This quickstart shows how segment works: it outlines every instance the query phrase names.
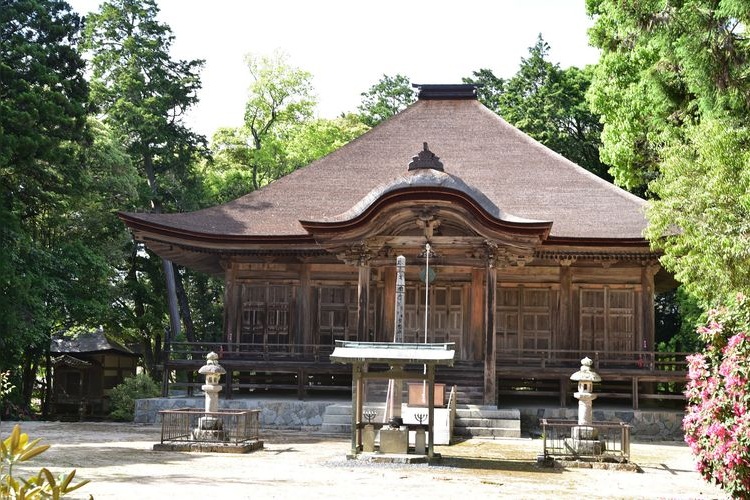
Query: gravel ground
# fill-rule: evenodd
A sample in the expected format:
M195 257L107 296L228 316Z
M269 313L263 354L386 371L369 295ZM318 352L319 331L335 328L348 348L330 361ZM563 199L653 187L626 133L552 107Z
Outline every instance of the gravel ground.
M75 468L79 479L91 479L77 498L87 498L90 493L97 499L197 499L201 498L242 499L292 498L309 499L379 499L548 498L726 498L719 489L703 482L693 468L693 463L687 446L676 443L633 443L631 460L641 467L643 473L590 469L546 469L535 466L535 458L541 451L542 441L529 439L469 440L450 446L437 446L436 451L444 457L439 465L414 464L410 465L376 464L345 460L350 442L345 438L316 435L300 431L269 431L263 433L264 450L242 455L152 451L152 446L160 440L160 427L153 425L94 423L24 422L21 429L32 438L39 437L52 448L33 460L22 470L31 471L45 465L54 472L66 472ZM3 422L0 430L3 437L10 433L12 422Z

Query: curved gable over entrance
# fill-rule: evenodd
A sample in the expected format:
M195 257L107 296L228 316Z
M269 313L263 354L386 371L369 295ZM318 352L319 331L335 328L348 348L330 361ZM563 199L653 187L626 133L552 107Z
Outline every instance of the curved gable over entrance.
M339 215L318 220L303 220L299 222L319 245L333 253L341 254L346 258L347 252L353 248L375 255L390 256L393 252L401 254L419 254L428 242L443 259L449 259L453 263L466 263L481 254L490 241L494 245L505 249L505 253L517 264L531 258L534 251L549 235L553 222L529 220L506 213L481 192L458 177L445 172L442 164L424 143L424 150L414 157L406 174L375 188L347 211Z

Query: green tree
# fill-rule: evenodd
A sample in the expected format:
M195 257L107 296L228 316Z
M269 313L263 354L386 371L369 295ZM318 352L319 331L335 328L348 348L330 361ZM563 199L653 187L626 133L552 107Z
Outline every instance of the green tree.
M131 160L147 183L149 191L144 203L157 213L167 209L179 209L184 196L185 181L190 178L194 157L203 145L204 139L188 129L182 121L186 110L197 102L196 92L200 87L199 71L203 63L199 60L172 60L169 53L173 39L170 28L157 20L158 8L154 0L114 0L101 5L99 12L87 16L84 45L91 58L91 100L103 117L104 122L122 137ZM139 317L137 335L148 354L147 361L153 361L159 348L156 341L163 326L161 321L144 323L146 309L138 282L141 275L130 267L123 283L131 289L129 300L131 311ZM172 263L163 259L162 268L166 281L171 333L176 336L180 330L176 277ZM138 263L139 253L133 249L129 262L134 266ZM150 362L147 367L151 371L153 366Z
M750 91L750 47L745 30L750 20L750 4L738 0L667 2L622 2L611 0L589 0L587 6L596 21L590 32L591 42L603 50L590 93L592 103L605 120L603 155L611 160L618 183L629 186L648 186L653 197L647 213L650 222L647 234L653 245L664 252L661 262L683 283L683 288L705 309L722 303L728 307L713 309L707 326L698 330L700 338L706 345L702 352L690 358L687 417L683 423L688 441L706 480L716 481L731 494L747 495L747 431L738 424L749 411L746 385L737 384L738 374L747 369L745 344L740 341L747 331L747 305L744 297L750 290L748 226L750 175L748 151L750 143L747 127ZM716 429L723 433L717 440Z
M416 93L411 86L409 77L399 74L393 76L384 75L377 83L361 94L362 101L358 108L362 122L371 128L401 111L411 104L416 101Z
M497 77L488 68L475 71L472 78L465 78L464 82L481 84L478 99L510 123L551 149L599 176L609 180L608 167L599 160L600 135L602 129L598 116L589 110L586 97L591 78L591 68L581 69L574 67L564 69L548 61L549 46L540 35L535 45L529 48L529 56L523 59L516 74L507 81Z
M211 148L213 160L204 164L204 174L209 192L209 198L218 201L227 201L257 189L301 166L290 164L286 157L286 141L298 130L312 120L312 116L315 105L310 73L290 65L285 54L277 51L270 56L248 55L246 61L253 80L250 86L248 100L245 107L244 125L240 127L221 128L213 135Z
M685 142L675 143L661 151L660 176L650 187L658 197L650 203L648 214L650 222L647 235L653 244L664 251L661 263L673 272L689 293L698 298L705 305L714 304L740 291L750 294L750 160L750 133L745 125L728 120L710 119L684 129Z
M263 185L306 165L339 148L368 130L367 126L360 122L358 117L352 114L333 119L317 119L281 124L266 135L264 141L265 154L263 163L253 163L260 158L248 143L248 136L244 128L220 128L214 136L212 143L212 158L203 164L203 176L206 192L204 199L214 204L230 201L256 189L254 179Z
M658 177L663 157L663 146L675 142L681 142L683 126L698 122L706 116L724 115L742 120L747 116L747 104L750 98L750 61L745 27L750 19L750 3L738 0L691 0L683 2L622 2L611 0L587 0L587 10L596 22L589 32L591 44L602 49L602 55L595 71L589 95L594 110L602 116L604 122L602 159L611 166L617 183L629 189L644 190L650 181Z
M49 0L1 0L0 5L0 240L4 255L0 259L0 370L13 367L14 383L19 386L17 402L26 408L30 402L36 375L36 368L49 346L51 332L62 325L88 317L82 302L94 303L100 290L102 270L95 252L77 232L66 234L67 218L83 209L80 197L89 186L86 169L81 167L81 145L87 138L85 123L88 87L83 75L84 63L77 51L80 19L65 2ZM72 285L77 280L93 287L87 290ZM61 261L69 265L62 269Z
M653 197L648 213L650 224L648 235L654 245L665 252L662 262L704 306L711 306L736 290L748 291L747 256L747 138L746 125L750 98L750 47L744 28L750 21L750 6L746 2L695 0L680 3L646 2L626 4L607 0L590 0L587 5L596 22L590 32L591 43L602 48L602 57L596 69L590 93L591 101L605 121L603 156L612 162L617 182L628 187L648 186Z
M276 52L270 56L258 56L250 54L246 58L246 62L253 80L249 89L249 96L245 108L244 125L240 133L246 137L250 152L249 157L253 188L257 189L289 171L273 172L280 167L278 161L280 146L276 132L288 126L311 119L316 102L313 94L311 74L288 64L286 55L280 52Z

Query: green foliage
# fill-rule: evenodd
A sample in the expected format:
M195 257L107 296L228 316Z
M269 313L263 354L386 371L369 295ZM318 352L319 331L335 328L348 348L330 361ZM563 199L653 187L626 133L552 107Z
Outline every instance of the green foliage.
M98 322L112 300L110 283L114 273L108 263L108 253L122 241L122 228L116 226L111 201L128 197L130 190L121 188L131 184L124 171L114 171L112 162L101 162L97 146L102 135L97 128L87 129L88 86L84 78L84 61L78 53L80 19L65 2L46 0L18 0L0 2L0 172L0 242L4 257L0 261L0 369L12 368L20 391L14 395L23 412L29 405L38 367L44 358L52 332L78 324Z
M126 378L122 383L112 389L110 396L111 411L110 415L114 420L123 421L132 421L134 417L135 405L135 400L157 397L160 393L159 387L146 373L140 373L135 376Z
M404 109L409 105L416 101L416 93L412 88L408 77L400 74L393 76L385 75L367 91L362 93L362 101L358 108L361 121L368 126L372 127L393 116Z
M103 116L103 121L120 136L130 158L152 190L149 201L159 206L179 197L177 193L167 191L163 188L177 188L192 163L193 155L203 147L204 139L185 127L182 120L187 109L198 101L196 93L200 86L199 72L204 62L200 60L172 60L169 54L173 40L170 28L156 20L159 10L154 0L115 0L101 4L99 12L87 16L83 47L91 58L91 102Z
M664 145L682 141L682 127L699 121L706 117L726 116L742 120L747 116L747 103L750 96L750 48L745 30L750 20L750 7L746 2L735 0L716 1L711 0L623 2L616 0L587 0L587 10L596 22L589 32L591 44L602 49L589 94L593 108L604 120L602 159L613 166L612 171L618 184L630 189L644 190L647 184L659 175Z
M346 117L335 120L311 119L315 104L311 82L312 76L307 72L290 65L285 54L276 52L270 56L248 55L246 61L253 80L245 110L245 122L242 127L221 128L214 134L211 147L212 159L203 163L203 177L206 188L206 199L214 203L225 202L257 189L331 151L360 133L363 126Z
M48 450L50 446L39 444L40 438L29 442L29 437L26 433L22 433L19 425L15 425L9 437L0 442L0 498L9 498L31 500L47 498L61 498L89 483L89 479L72 484L76 473L75 469L67 474L62 473L57 478L47 469L42 467L36 475L25 478L19 478L13 474L13 469L16 464L26 462Z
M736 290L750 293L750 242L747 237L750 232L750 133L746 127L731 120L705 120L698 125L685 127L685 142L674 144L663 150L660 179L652 184L652 189L659 197L651 202L647 213L650 223L647 234L653 245L664 250L663 264L683 283L686 290L693 295L705 306L722 301Z
M289 129L284 137L284 147L288 165L293 169L302 167L336 150L366 132L369 128L360 121L358 116L351 114L346 115L333 119L317 119L301 123Z
M91 60L91 101L114 139L122 145L125 156L137 173L139 181L131 183L137 187L138 199L127 208L149 208L155 212L190 209L200 205L200 190L196 186L197 173L194 169L196 157L204 153L205 139L189 130L182 121L186 112L197 100L197 91L200 87L199 71L204 63L199 60L174 60L169 56L173 38L170 28L157 20L159 10L155 0L112 0L101 5L99 11L87 16L83 46ZM131 243L120 245L120 257L113 260L118 268L117 279L112 280L118 293L110 323L114 325L113 330L130 339L136 339L143 345L146 369L152 371L160 352L161 336L168 319L163 282L167 275L172 279L172 263L163 260L159 271L159 259ZM173 317L177 322L178 310L176 302L171 301ZM109 148L103 152L120 153Z
M81 21L65 2L50 0L1 0L0 5L0 117L0 209L20 223L59 202L59 195L74 191L79 172L79 163L74 144L83 140L88 89L83 73L85 64L75 49Z
M548 61L549 45L539 36L535 45L529 48L529 56L523 59L516 74L507 80L496 77L489 68L475 71L472 78L465 78L464 82L481 84L479 91L480 101L515 126L543 144L600 177L610 180L607 166L599 160L601 126L598 116L590 111L585 96L591 80L591 68L582 69L572 67L564 70Z
M14 389L14 385L12 383L10 379L10 371L0 372L0 402Z
M705 311L697 303L695 298L685 291L683 286L668 292L657 294L655 298L655 335L658 350L664 352L696 352L704 347L699 338L695 333L697 326L705 322Z

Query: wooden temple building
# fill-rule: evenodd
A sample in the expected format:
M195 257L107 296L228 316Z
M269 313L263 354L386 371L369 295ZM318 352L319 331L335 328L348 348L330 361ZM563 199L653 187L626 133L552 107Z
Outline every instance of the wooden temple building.
M297 388L302 395L311 390L350 387L352 375L327 359L337 341L393 341L396 256L406 256L405 342L455 343L455 365L438 369L437 381L459 386L459 402L495 405L514 394L558 397L563 404L571 390L568 379L585 355L595 360L595 369L610 383L610 394L637 400L653 392L654 382L685 379L682 368L662 361L654 350L654 296L659 263L642 234L646 224L643 200L595 176L522 133L480 103L474 85L419 85L419 101L335 152L232 202L194 212L170 214L120 213L136 239L165 259L225 279L225 341L221 346L172 345L167 369L196 369L209 348L222 353L222 364L230 370L228 391L269 387ZM430 279L425 338L425 279ZM426 243L430 243L430 273L425 273Z
M55 416L62 419L97 418L105 417L110 411L110 393L112 389L123 382L126 378L135 376L140 355L111 339L99 328L98 330L69 335L59 334L52 337L50 344L52 379L52 403Z

